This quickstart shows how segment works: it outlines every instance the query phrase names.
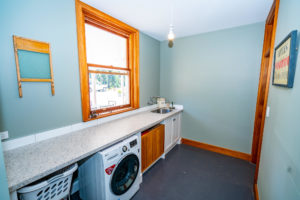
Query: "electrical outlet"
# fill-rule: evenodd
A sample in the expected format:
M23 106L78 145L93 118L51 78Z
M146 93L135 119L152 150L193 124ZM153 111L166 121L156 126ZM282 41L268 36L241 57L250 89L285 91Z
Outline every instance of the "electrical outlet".
M5 132L0 132L1 140L4 140L9 138L9 136L8 131L3 131Z
M267 119L270 115L270 108L271 107L267 106L266 113L266 114Z

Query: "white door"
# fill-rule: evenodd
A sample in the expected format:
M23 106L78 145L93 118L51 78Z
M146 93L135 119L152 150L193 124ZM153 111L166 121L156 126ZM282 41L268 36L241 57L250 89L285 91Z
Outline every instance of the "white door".
M165 151L166 151L170 148L173 142L173 124L172 119L174 118L168 118L164 121L165 127L165 147L164 145L165 149L164 147Z

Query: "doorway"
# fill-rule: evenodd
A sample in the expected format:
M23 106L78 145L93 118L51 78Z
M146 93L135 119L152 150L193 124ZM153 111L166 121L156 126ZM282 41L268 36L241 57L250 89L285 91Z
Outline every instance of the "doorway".
M255 118L253 134L252 148L251 157L252 162L256 164L256 168L254 180L254 184L256 185L258 176L260 157L264 126L266 113L267 104L269 88L270 79L273 62L273 58L275 38L279 5L279 0L274 0L270 11L266 20L265 27L264 41L262 55L260 76L259 80L257 100Z

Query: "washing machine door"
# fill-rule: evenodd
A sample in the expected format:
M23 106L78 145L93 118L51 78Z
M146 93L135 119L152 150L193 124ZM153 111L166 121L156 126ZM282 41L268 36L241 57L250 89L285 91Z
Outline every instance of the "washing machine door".
M137 156L133 154L130 154L123 158L114 171L113 174L111 181L111 188L112 192L116 195L121 195L128 191L134 182L138 174L139 170L139 160Z

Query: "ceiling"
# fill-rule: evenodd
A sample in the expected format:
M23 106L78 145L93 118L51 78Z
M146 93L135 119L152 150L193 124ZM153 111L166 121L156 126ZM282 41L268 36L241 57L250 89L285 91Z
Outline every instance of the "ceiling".
M227 28L249 24L264 21L266 18L271 7L273 0L81 0L84 2L120 20L136 28L150 36L161 41L167 39L168 30L171 22L172 9L173 11L173 20L174 30L176 37L183 37Z

